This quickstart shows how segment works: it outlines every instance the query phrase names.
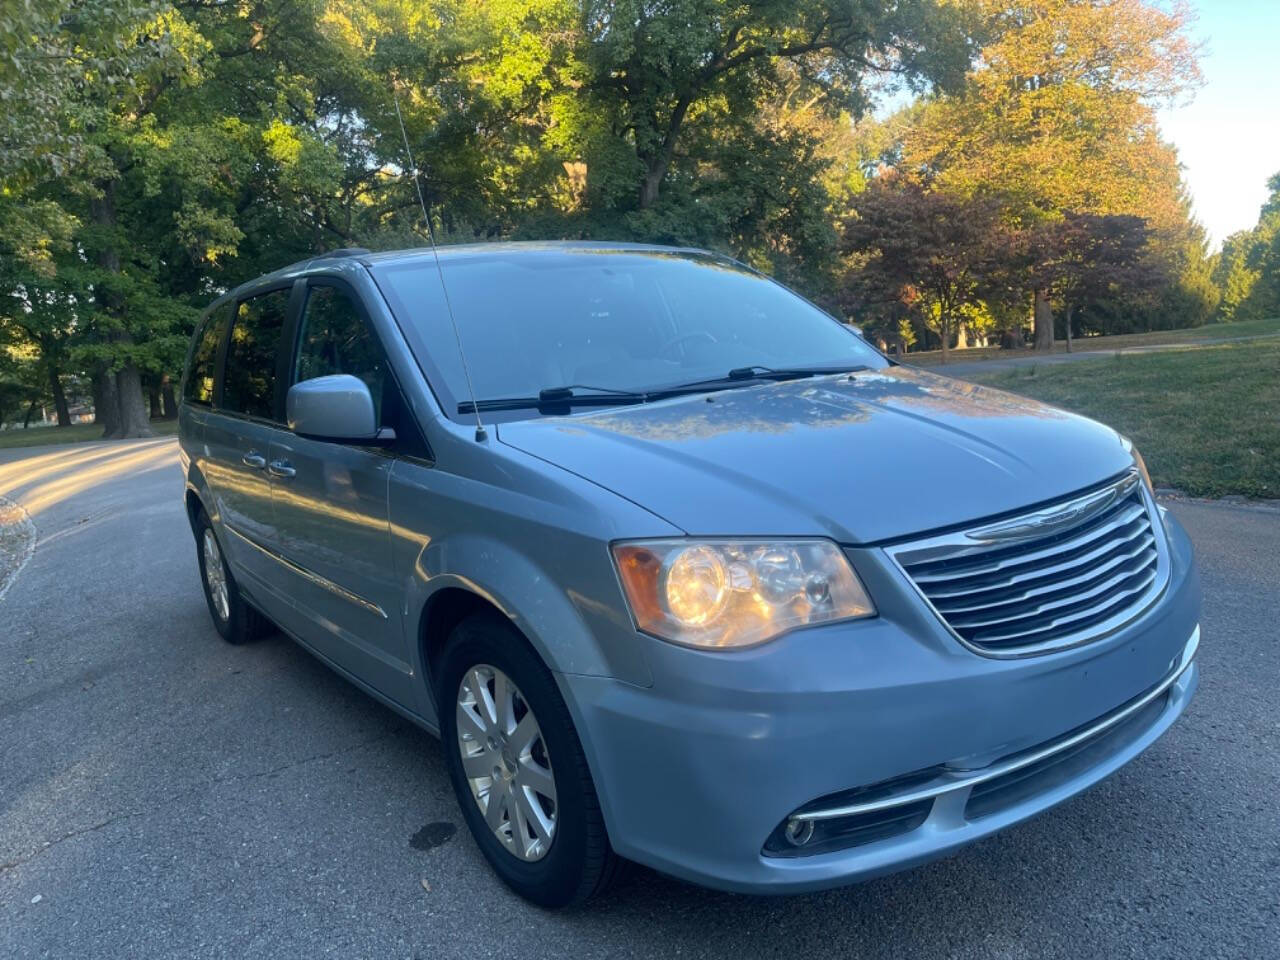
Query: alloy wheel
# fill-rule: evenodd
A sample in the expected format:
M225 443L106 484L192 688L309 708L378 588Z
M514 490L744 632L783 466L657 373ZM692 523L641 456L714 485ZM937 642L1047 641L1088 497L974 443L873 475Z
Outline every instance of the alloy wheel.
M516 685L502 670L482 663L465 672L459 685L456 707L457 740L465 776L487 826L510 853L523 861L537 861L547 854L555 836L557 812L555 783L546 744L534 713Z
M230 614L229 597L226 571L217 541L211 528L206 527L203 532L202 545L206 586L214 607L220 620L227 621Z

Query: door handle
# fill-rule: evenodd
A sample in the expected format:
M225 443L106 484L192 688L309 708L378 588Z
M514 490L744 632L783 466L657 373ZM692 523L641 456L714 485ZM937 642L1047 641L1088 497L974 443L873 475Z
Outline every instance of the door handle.
M266 459L261 455L252 451L242 456L242 461L245 465L255 469L263 469L266 465Z
M284 479L293 478L297 472L286 460L275 460L270 463L267 471L274 477Z

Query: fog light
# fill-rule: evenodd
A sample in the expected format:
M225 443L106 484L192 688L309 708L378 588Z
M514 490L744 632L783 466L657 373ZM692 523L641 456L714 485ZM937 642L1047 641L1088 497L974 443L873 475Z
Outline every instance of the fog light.
M803 846L812 838L814 831L813 821L807 820L793 820L787 822L784 834L787 841L794 846Z

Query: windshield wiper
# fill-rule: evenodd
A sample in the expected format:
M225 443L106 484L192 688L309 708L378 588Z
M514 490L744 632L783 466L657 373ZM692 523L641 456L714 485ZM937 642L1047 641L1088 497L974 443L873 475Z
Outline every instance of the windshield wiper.
M870 369L866 364L851 366L804 367L784 368L774 368L762 365L755 365L737 368L729 371L726 379L733 380L758 379L788 379L859 372Z
M753 381L782 381L817 376L854 373L871 369L866 365L815 367L775 368L762 365L751 365L730 370L726 376L676 385L673 389L681 390L699 388L727 388Z
M541 389L536 396L499 398L460 402L457 407L458 414L470 414L476 412L555 407L563 408L578 405L618 405L642 403L653 397L651 393L575 384L565 386ZM587 394L579 391L592 391Z
M781 381L816 376L854 373L870 369L868 365L791 368L775 368L759 365L731 369L725 377L652 387L642 391L617 389L578 384L543 389L535 396L499 398L460 402L457 407L458 414L471 414L476 412L544 408L562 409L583 405L608 406L639 404L689 393L740 386L752 381Z

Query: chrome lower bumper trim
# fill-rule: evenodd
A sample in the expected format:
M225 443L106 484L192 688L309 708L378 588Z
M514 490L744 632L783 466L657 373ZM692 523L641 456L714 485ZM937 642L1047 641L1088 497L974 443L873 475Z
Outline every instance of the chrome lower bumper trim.
M793 814L788 819L792 821L821 821L875 812L927 800L969 788L1039 762L1096 737L1134 715L1169 690L1192 664L1200 642L1200 628L1197 624L1171 672L1157 685L1119 710L1107 715L1095 724L1068 737L997 763L978 771L940 777L931 783L900 794L876 800Z

